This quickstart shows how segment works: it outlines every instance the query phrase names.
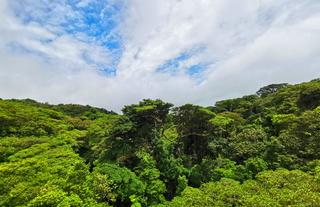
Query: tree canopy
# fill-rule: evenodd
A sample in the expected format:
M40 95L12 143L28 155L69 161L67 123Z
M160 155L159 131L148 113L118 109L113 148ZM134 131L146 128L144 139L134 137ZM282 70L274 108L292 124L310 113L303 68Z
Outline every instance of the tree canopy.
M124 106L121 114L95 107L72 104L53 105L28 99L20 100L0 100L0 206L14 206L105 207L110 206L125 207L170 206L174 207L237 206L320 206L320 80L316 79L312 81L294 85L284 84L273 84L263 87L255 94L233 99L219 101L212 105L206 107L190 104L175 107L170 103L160 100L145 99L136 104Z

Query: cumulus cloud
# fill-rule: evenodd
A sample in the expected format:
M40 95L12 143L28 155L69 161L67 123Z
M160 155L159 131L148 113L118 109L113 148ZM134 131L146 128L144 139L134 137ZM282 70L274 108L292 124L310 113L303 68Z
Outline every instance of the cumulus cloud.
M119 111L123 105L137 102L143 98L160 98L176 104L182 104L187 102L209 105L220 99L235 97L254 92L263 85L276 82L288 82L293 83L313 79L320 75L320 13L320 2L316 0L299 1L295 0L241 0L237 1L227 0L163 0L99 1L105 7L101 9L92 6L98 1L92 0L75 1L72 5L69 1L40 1L36 3L27 0L22 3L13 3L8 0L2 0L0 6L0 96L4 98L32 98L53 103L74 103L89 104ZM115 73L110 73L107 68L115 68ZM90 21L89 15L95 16Z

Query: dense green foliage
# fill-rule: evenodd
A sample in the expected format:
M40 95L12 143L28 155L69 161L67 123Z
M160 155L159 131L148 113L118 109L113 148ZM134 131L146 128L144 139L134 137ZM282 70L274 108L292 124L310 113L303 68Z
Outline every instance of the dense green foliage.
M0 100L0 206L28 206L91 207L116 206L120 207L165 206L200 206L320 206L320 79L295 85L283 84L274 84L261 88L256 94L234 99L219 101L213 106L205 107L189 104L177 107L160 100L144 100L138 103L124 107L121 115L99 108L72 104L49 105L30 100Z

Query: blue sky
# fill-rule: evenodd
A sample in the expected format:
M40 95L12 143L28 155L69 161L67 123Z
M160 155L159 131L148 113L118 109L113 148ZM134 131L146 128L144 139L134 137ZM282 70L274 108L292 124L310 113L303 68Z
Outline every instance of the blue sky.
M30 98L53 103L71 103L89 104L119 111L123 105L134 103L144 98L160 98L178 105L189 102L211 106L217 100L253 93L260 87L270 83L284 82L295 83L319 77L320 65L320 2L316 0L198 0L91 0L29 0L17 1L1 0L0 8L0 98Z
M86 44L97 45L111 53L109 56L111 59L109 64L101 63L93 59L88 51L83 51L82 57L85 62L94 66L106 75L114 75L116 72L116 66L121 55L122 47L121 36L115 31L119 23L119 17L123 8L123 2L109 1L90 1L68 0L62 1L58 0L52 1L33 1L27 0L25 1L14 1L8 2L8 6L12 11L15 17L25 25L36 24L40 27L48 30L53 33L53 38L44 38L42 41L43 44L49 44L57 38L66 35ZM28 51L37 55L37 51ZM20 45L22 49L27 50L29 49Z

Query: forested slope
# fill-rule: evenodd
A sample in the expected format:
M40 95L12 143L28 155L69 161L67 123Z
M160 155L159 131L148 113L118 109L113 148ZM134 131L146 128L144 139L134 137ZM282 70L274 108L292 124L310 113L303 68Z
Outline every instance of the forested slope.
M135 207L144 206L283 206L320 206L320 79L295 85L283 84L274 84L261 88L256 94L234 99L219 101L214 106L206 107L189 104L178 107L160 100L145 100L123 108L123 114L118 114L104 109L73 104L59 105L42 104L32 100L0 100L0 206L57 206L61 207L74 206L131 206Z

